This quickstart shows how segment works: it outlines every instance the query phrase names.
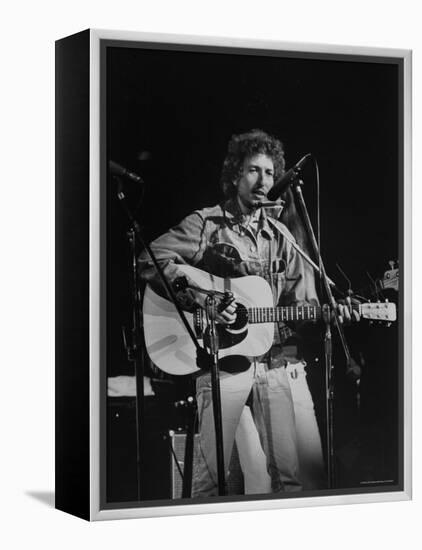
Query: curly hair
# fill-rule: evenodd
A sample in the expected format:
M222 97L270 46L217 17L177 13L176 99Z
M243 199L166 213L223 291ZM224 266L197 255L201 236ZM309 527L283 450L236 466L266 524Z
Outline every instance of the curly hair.
M272 159L274 166L274 184L284 175L285 167L284 150L282 142L260 129L254 129L245 133L231 136L228 146L228 152L223 164L222 172L220 181L225 197L230 198L236 194L236 189L233 183L241 174L243 164L245 159L258 154L264 154Z

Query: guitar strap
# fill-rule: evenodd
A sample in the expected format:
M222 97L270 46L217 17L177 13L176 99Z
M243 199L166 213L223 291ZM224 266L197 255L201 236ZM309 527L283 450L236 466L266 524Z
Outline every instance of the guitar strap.
M313 261L305 251L299 246L295 240L280 227L274 223L272 225L297 251L313 268L318 273L320 273L320 269L317 264ZM335 283L329 278L327 279L331 286L335 286Z
M293 331L282 322L276 323L277 329L278 337L276 336L273 344L279 345L283 345L284 341L293 334ZM269 247L268 264L268 280L274 298L276 296L276 292L275 292L273 275L274 273L273 255L271 243ZM273 367L272 348L270 348L265 357L265 361L268 369L272 369ZM268 216L264 208L263 211L263 217L268 221ZM283 237L289 237L283 233ZM274 301L274 306L278 305ZM277 257L275 261L279 260ZM291 240L289 238L289 243Z
M272 269L273 265L272 260L273 262L272 253L272 244L270 241L269 246L269 254L268 275L269 281L273 297L273 302L275 307L277 305L274 301L275 293L273 276L273 272ZM268 368L271 369L272 367L272 360L271 347L267 355L267 360ZM279 323L277 323L277 328L279 333L279 337L281 337L280 332ZM264 216L267 217L266 214L265 209L263 209Z

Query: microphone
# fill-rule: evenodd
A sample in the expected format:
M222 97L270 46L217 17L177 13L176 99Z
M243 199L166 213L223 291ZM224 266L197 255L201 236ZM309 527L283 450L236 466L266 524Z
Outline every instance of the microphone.
M286 172L276 185L271 188L267 195L267 199L270 201L274 201L278 199L297 178L299 175L303 167L312 155L310 152L301 159L291 168Z
M143 180L140 176L135 173L130 171L112 160L109 160L109 170L112 175L126 177L132 181L136 183L144 184Z
M283 208L285 203L285 201L254 201L253 203L253 207L256 208L272 208L276 207Z

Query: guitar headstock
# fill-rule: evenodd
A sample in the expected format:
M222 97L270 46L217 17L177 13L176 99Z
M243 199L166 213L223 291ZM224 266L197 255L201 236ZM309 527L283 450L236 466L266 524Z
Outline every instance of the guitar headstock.
M371 321L384 322L390 322L396 321L397 317L396 306L395 304L387 301L383 302L367 303L360 304L359 308L360 316Z
M391 260L389 261L390 269L384 272L383 278L380 281L380 285L383 290L390 289L398 291L399 287L399 273L398 262Z

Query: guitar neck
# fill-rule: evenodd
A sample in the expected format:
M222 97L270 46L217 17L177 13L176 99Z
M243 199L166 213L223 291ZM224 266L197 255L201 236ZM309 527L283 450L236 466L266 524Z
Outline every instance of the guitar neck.
M316 320L321 317L321 306L304 305L306 306L293 306L271 307L264 307L248 308L248 319L249 323L269 323L287 321L305 321Z
M270 307L264 307L248 308L248 323L268 323L288 321L309 321L321 319L322 314L322 310L321 306L303 305L305 306L292 306ZM361 314L361 308L359 304L357 305L353 304L352 307Z

